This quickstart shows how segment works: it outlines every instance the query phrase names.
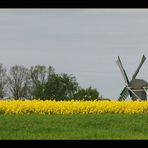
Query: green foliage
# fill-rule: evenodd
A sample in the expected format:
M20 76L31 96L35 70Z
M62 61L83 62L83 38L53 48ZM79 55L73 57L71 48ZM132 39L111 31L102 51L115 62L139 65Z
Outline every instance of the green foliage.
M92 88L91 86L85 89L83 88L79 88L79 89L75 95L74 96L75 99L79 99L90 100L94 100L99 99L99 93L96 88Z
M45 85L47 82L48 76L48 72L49 72L47 68L45 66L39 65L35 65L37 66L32 66L30 69L30 76L32 84L31 92L32 98L34 98L39 99L37 98L43 99L45 98L44 89L45 89Z
M49 77L47 84L46 82L45 91L46 98L48 98L58 100L63 100L72 98L75 92L77 91L78 87L78 83L76 82L76 78L74 76L63 73L64 74L55 74L51 75L50 79Z
M41 99L43 100L48 99L63 100L78 99L82 99L89 100L98 99L99 95L99 92L94 88L90 87L85 89L79 86L78 81L77 83L76 77L71 74L69 75L65 73L60 73L62 74L55 73L55 69L51 66L47 67L43 65L41 65L31 66L30 68L26 68L22 65L15 65L11 67L9 72L7 76L6 70L2 65L1 63L0 66L0 98L2 98L5 96L6 92L9 92L9 96L11 99L11 95L14 99L19 99L23 98L30 99Z

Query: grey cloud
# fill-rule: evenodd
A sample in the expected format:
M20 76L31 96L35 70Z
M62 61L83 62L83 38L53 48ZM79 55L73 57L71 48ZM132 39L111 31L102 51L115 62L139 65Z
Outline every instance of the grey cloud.
M47 65L51 65L55 68L57 72L63 72L75 75L80 84L85 87L91 85L97 88L103 96L110 98L114 98L118 96L124 85L124 82L121 74L115 62L118 55L122 57L123 64L127 72L129 77L131 77L140 62L142 54L148 55L148 46L147 42L148 36L148 10L144 9L70 9L42 9L28 10L20 9L16 10L7 9L5 10L0 10L0 62L9 67L17 63L27 66L39 64ZM141 77L148 81L148 73L147 71L148 61L146 60L137 77Z

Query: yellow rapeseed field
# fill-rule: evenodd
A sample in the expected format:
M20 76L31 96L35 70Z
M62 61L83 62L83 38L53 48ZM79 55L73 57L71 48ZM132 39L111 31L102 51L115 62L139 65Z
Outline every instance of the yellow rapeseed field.
M0 100L0 113L3 114L28 114L32 113L43 114L91 114L110 113L115 113L119 114L121 113L126 114L126 113L130 114L141 113L148 113L148 101L106 101L108 100L102 101L97 100L91 101L82 101L84 100L79 101L77 100L65 101L45 100L46 101L41 100L37 100L33 99L35 100Z

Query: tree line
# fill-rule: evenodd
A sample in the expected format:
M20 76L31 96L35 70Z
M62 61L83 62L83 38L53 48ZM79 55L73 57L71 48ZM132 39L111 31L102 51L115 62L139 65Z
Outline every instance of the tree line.
M76 77L71 74L61 73L60 74L55 72L55 69L51 66L45 67L47 66L41 65L37 65L27 68L22 65L15 65L11 67L9 71L2 65L4 64L0 64L0 98L2 99L6 98L21 99L27 99L56 100L63 100L78 99L78 100L82 99L86 100L101 99L100 93L98 92L96 88L93 88L90 86L87 88L80 87L76 79Z

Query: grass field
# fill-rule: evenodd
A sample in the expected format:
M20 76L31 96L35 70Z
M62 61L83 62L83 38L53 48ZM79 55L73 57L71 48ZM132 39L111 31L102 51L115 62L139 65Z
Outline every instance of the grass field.
M131 115L125 114L101 114L97 115L93 114L83 115L78 114L72 115L39 115L35 114L27 115L26 114L22 115L6 115L0 114L0 139L20 139L18 140L25 139L42 139L40 140L48 139L53 140L51 139L64 140L81 140L112 139L148 139L148 114L135 114Z

